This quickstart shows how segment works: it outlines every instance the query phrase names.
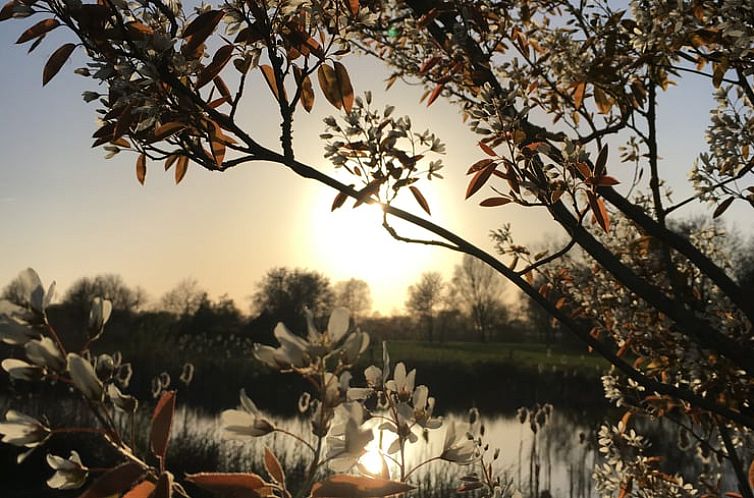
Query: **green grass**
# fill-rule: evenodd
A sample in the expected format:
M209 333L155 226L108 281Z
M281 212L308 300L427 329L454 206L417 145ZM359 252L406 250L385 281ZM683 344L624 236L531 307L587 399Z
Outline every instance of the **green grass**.
M526 369L561 369L594 371L599 368L607 368L607 363L598 355L568 350L557 345L549 346L539 343L516 343L494 342L487 343L469 342L448 342L441 344L412 340L392 340L387 343L392 362L401 361L409 363L439 363L469 366L480 364L508 365ZM379 364L381 360L381 344L371 344L371 350L364 355Z

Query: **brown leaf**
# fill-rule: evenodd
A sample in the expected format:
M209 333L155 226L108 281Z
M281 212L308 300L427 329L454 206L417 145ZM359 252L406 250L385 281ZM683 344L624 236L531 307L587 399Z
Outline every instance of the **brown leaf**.
M154 410L151 421L150 440L150 446L152 451L160 460L162 469L164 466L164 461L169 439L172 422L175 406L175 391L165 391L161 396ZM186 156L182 156L182 159Z
M752 460L748 470L748 482L751 489L754 490L754 460Z
M346 112L350 112L352 108L354 100L354 91L347 71L344 65L337 61L334 62L335 74L343 107Z
M166 158L164 166L166 172L167 171L168 171L173 164L174 164L176 160L178 160L180 156L176 154L172 154Z
M594 192L588 190L587 195L590 206L597 222L605 232L609 231L610 222L608 213L603 200L597 196Z
M221 168L226 151L226 138L220 127L213 121L208 121L211 129L210 136L211 134L211 145L212 155L217 166Z
M479 142L479 147L487 154L492 157L497 157L497 155L492 148L487 144L483 142Z
M196 87L197 89L201 88L211 81L216 77L230 60L234 49L234 45L225 45L218 49L213 58L212 62L205 67L198 76L196 83Z
M155 488L155 484L149 481L145 480L135 486L124 495L123 494L123 498L149 498L154 490Z
M137 179L140 184L144 185L146 173L146 155L142 153L138 156L136 164L136 173Z
M135 117L132 113L132 107L129 103L122 111L118 118L114 128L113 135L113 139L117 139L127 133L135 119Z
M495 162L495 160L491 159L482 159L473 164L467 171L466 174L470 174L475 173Z
M582 105L585 93L586 87L586 82L580 82L575 84L573 93L574 107L578 110Z
M431 106L434 102L440 95L443 89L445 84L441 83L436 85L429 95L427 102L427 107Z
M360 498L383 497L410 491L415 488L408 484L384 479L350 475L335 475L313 485L311 495L314 498Z
M358 15L360 6L359 4L359 0L348 0L348 4L351 14L355 16Z
M270 65L264 64L259 66L262 73L267 84L273 93L277 101L280 101L280 98L278 90L277 82L273 68Z
M617 179L611 176L603 175L597 177L593 177L587 180L587 182L593 185L598 186L612 186L616 185L620 183Z
M76 46L74 43L68 43L57 49L49 58L43 70L43 86L47 84L60 70L65 63L69 58Z
M127 462L108 471L91 484L78 498L103 498L121 494L131 488L132 484L144 475L144 470L140 465L133 462Z
M511 199L504 197L491 197L493 198L488 198L480 202L480 206L487 207L496 207L504 205L512 202Z
M43 35L54 29L60 25L59 21L53 18L49 18L38 22L23 32L15 43L17 44L21 44Z
M154 35L154 30L150 26L146 25L141 22L137 21L133 21L126 24L126 28L128 31L130 36L132 36L137 39L142 38L142 39Z
M600 114L608 114L612 108L613 102L603 90L595 86L594 89L594 99Z
M277 458L268 447L265 447L264 456L264 465L267 472L274 481L279 484L284 485L285 483L285 474Z
M339 192L336 196L331 206L331 212L337 209L342 206L347 199L348 198L348 194L341 192Z
M216 87L222 96L230 100L233 99L229 89L222 78L220 76L216 76L213 80Z
M713 218L717 218L723 214L729 207L732 203L735 198L733 197L728 197L718 205L713 214Z
M261 498L259 490L263 489L266 485L265 481L258 475L251 473L201 473L186 475L186 480L203 489L220 495L226 498Z
M154 131L153 136L153 141L160 141L165 139L183 129L186 127L186 124L181 122L175 121L171 121L161 125Z
M313 86L310 78L307 74L303 79L300 84L301 90L301 101L304 108L307 112L311 112L313 108L314 102L314 95Z
M410 185L409 189L418 203L427 214L431 215L431 212L428 203L426 199L418 188Z
M727 71L728 67L728 60L723 60L717 63L713 63L713 75L712 80L714 88L719 88Z
M184 39L207 31L211 32L215 28L222 18L224 14L222 10L211 10L197 16L183 31L182 36Z
M176 164L175 175L175 181L176 185L180 183L184 177L187 171L188 163L188 156L180 156Z
M322 91L326 98L332 105L338 109L342 108L342 102L336 82L335 72L333 68L323 63L318 69L318 80Z
M0 21L4 21L9 19L13 17L13 8L18 4L17 0L11 0L5 3L0 11Z
M465 199L467 199L479 190L488 180L492 174L496 167L496 164L492 163L477 172L471 180L467 188Z

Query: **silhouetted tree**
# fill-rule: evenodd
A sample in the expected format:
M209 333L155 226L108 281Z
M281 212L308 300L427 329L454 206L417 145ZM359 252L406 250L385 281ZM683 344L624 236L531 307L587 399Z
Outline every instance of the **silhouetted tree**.
M187 278L178 283L175 287L167 292L160 298L159 309L180 316L194 314L202 303L207 299L207 293L199 285L196 279L191 278Z
M329 279L320 273L303 269L289 269L282 266L268 271L261 281L257 285L257 290L253 296L253 311L259 314L264 314L270 321L275 322L281 321L300 331L304 331L304 311L307 307L317 318L324 317L333 306L334 294L330 285Z
M406 303L406 307L412 312L419 316L420 321L424 323L427 333L427 339L432 343L434 339L435 317L444 301L446 285L441 274L437 272L426 272L421 275L419 282L410 286L408 290L409 297Z
M348 280L339 282L335 285L335 301L336 305L348 308L355 319L362 317L370 311L372 306L371 293L368 283L363 280L352 278Z
M505 282L501 275L483 262L469 255L464 255L461 264L455 267L452 283L452 291L453 301L459 301L472 320L480 341L484 342L490 338L491 330L495 324L505 321L506 309L501 300Z

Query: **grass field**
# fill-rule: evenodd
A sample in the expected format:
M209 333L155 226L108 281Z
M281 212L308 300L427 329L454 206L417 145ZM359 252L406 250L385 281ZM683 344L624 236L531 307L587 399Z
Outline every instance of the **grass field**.
M569 350L556 345L550 346L539 343L516 343L494 342L487 343L465 342L428 343L424 341L406 340L392 340L387 343L390 356L393 362L402 361L408 363L435 363L471 366L478 364L508 365L526 369L565 370L589 371L604 370L608 364L599 355ZM368 361L381 362L381 343L373 343L365 354Z

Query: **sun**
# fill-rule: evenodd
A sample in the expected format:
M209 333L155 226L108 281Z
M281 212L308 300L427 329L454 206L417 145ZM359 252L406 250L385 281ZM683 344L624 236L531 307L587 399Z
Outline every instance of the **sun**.
M354 208L351 199L334 211L330 211L335 194L332 190L323 189L313 199L309 216L307 244L313 268L323 272L334 281L357 278L367 281L370 286L373 302L373 309L388 312L393 308L401 308L405 299L405 289L417 280L423 271L436 270L439 262L438 258L442 252L436 248L402 242L395 239L383 228L383 210L377 205L364 205ZM402 236L427 238L423 231L398 220L389 221ZM431 192L424 193L431 201Z

